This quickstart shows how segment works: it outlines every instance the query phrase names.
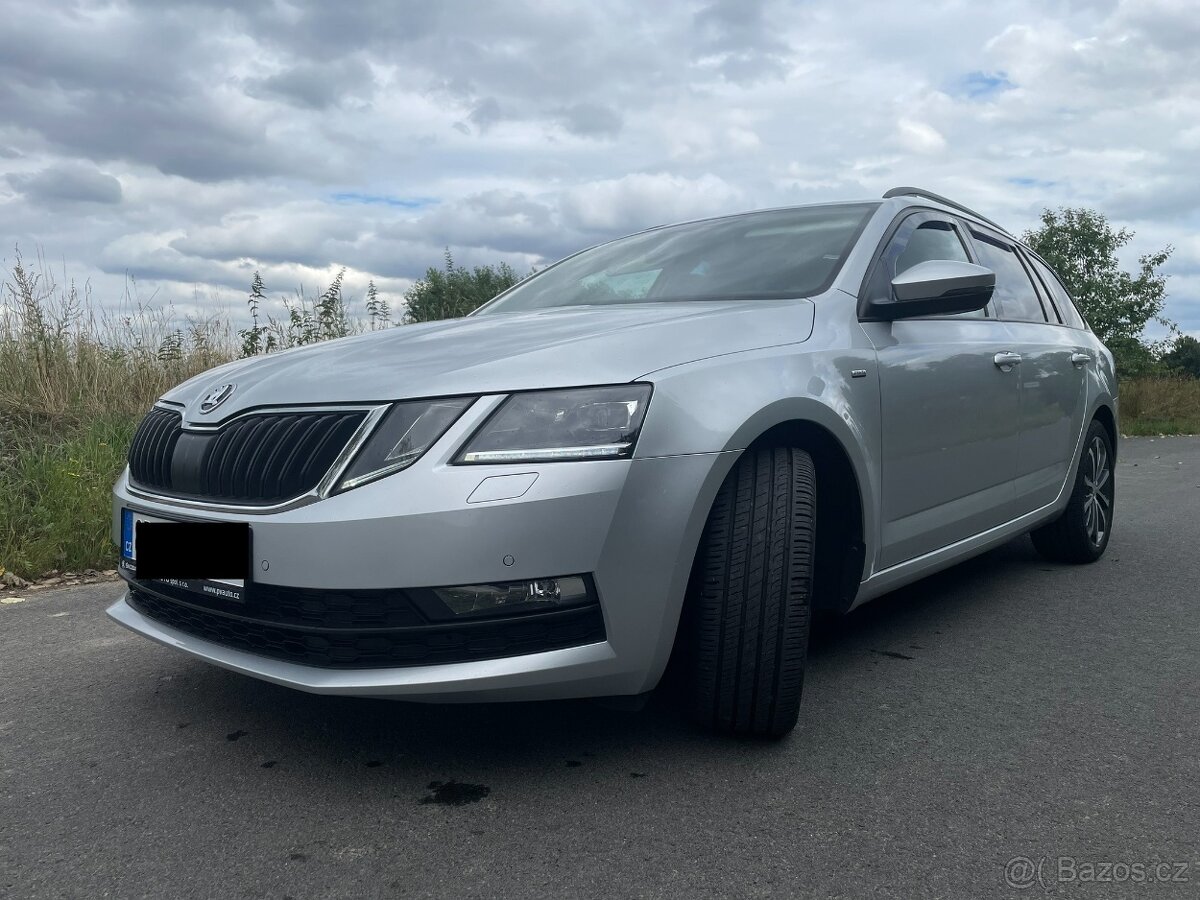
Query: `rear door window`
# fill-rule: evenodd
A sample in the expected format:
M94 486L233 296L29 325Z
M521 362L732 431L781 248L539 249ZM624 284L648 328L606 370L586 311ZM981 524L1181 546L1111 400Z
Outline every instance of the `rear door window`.
M1047 318L1036 290L1013 245L972 229L980 264L992 270L997 277L993 300L999 308L1001 317L1013 321L1046 322Z
M1068 292L1053 271L1036 257L1029 256L1030 261L1051 295L1064 325L1081 330L1087 327L1081 315L1075 306Z

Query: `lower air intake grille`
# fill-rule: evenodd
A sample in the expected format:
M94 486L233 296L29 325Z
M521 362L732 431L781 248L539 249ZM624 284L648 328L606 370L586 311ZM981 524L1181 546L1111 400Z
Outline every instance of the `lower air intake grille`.
M160 623L211 642L261 655L312 666L344 669L409 667L503 658L605 641L603 614L598 603L546 613L527 614L477 621L425 622L401 592L388 604L396 616L390 621L411 623L403 627L363 627L355 616L333 618L352 627L330 627L324 604L313 597L314 592L284 588L270 590L257 599L252 585L246 606L196 596L194 603L184 599L185 593L140 583L129 587L128 602L140 613ZM352 598L332 591L332 606L345 608ZM313 615L301 614L296 604L312 604ZM280 596L296 590L293 603ZM377 621L372 614L364 619Z

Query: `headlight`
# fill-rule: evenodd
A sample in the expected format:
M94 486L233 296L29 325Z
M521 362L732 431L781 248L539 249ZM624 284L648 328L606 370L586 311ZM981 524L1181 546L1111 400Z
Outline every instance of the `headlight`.
M651 387L648 383L561 390L513 395L477 430L456 462L470 464L624 458L631 456L649 402Z
M396 403L384 417L342 475L337 490L343 491L407 468L441 437L475 399L470 397Z

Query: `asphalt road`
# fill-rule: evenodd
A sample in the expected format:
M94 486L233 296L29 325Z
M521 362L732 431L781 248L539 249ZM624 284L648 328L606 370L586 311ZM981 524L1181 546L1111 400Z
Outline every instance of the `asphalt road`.
M1090 568L1044 564L1025 538L820 627L814 637L800 730L784 742L759 744L697 734L665 700L636 715L579 703L441 707L308 696L211 668L124 632L102 613L119 588L107 584L33 594L0 607L0 895L7 897L604 897L845 896L912 897L1063 896L1200 896L1200 438L1127 439L1118 468L1118 521L1107 556Z

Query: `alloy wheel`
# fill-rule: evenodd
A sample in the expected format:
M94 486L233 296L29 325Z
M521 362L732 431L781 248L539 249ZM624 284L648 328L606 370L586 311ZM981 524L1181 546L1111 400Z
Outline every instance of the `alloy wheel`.
M1107 448L1102 438L1097 435L1089 445L1084 461L1084 481L1087 492L1084 502L1085 526L1089 540L1093 546L1100 547L1105 540L1110 527L1113 499L1113 481Z

